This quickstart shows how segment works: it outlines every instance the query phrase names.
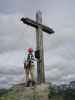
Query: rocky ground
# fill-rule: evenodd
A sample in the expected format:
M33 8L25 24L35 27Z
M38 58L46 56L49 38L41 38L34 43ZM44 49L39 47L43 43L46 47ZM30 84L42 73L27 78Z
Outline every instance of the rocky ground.
M26 87L24 83L20 83L22 84L18 84L14 86L9 90L11 91L9 91L4 95L1 97L0 96L0 100L48 100L48 96L49 92L48 87L49 89L49 84L44 84L36 85L33 87Z

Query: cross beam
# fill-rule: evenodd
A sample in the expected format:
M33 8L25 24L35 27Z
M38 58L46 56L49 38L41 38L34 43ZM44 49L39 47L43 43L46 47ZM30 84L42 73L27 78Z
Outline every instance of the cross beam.
M47 26L41 24L31 19L27 18L23 18L25 17L21 18L21 21L23 21L23 23L31 26L35 28L38 28L39 25L43 31L49 34L50 34L54 33L53 29L52 29Z
M44 83L45 81L45 77L44 64L44 55L43 51L44 53L43 44L43 32L45 32L49 34L50 34L54 33L53 29L49 28L49 27L42 24L42 14L39 10L36 14L36 21L35 21L31 19L22 17L21 20L23 23L31 26L35 28L36 28L36 50L40 52L39 53L40 57L38 58L37 65L37 79L38 83Z

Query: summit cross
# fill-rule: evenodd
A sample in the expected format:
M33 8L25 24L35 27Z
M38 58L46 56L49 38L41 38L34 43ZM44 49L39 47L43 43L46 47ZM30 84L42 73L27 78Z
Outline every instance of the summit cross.
M39 57L37 63L37 79L38 83L45 83L45 72L44 69L45 71L44 66L44 54L43 41L43 32L45 32L49 34L53 34L54 33L53 29L49 28L49 27L42 24L42 13L39 11L37 11L36 16L36 21L35 21L31 19L22 17L21 20L23 23L33 27L36 29L36 51L39 51Z

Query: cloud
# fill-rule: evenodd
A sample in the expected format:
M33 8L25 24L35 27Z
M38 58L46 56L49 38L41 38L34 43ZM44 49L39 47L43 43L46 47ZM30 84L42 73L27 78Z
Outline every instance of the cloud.
M30 46L34 45L32 46L36 45L32 42L30 42L30 40L33 41L34 40L35 42L34 38L35 40L34 35L35 37L34 33L35 34L34 30L32 31L33 30L29 27L28 27L21 22L20 20L22 16L21 14L14 14L4 15L6 14L2 15L4 14L0 15L0 23L1 21L0 25L1 29L0 27L0 45L1 49L0 47L0 52L4 52L10 50L23 48L27 48L27 46ZM31 37L33 38L30 38Z
M46 74L46 78L49 82L49 80L53 82L58 84L63 83L67 83L73 80L74 80L75 76L75 71L74 73L75 67L75 52L74 54L75 47L73 43L72 45L67 43L68 44L65 44L61 46L59 46L59 48L52 50L48 51L45 55L46 59L45 57L45 66Z
M6 0L1 0L0 3L0 12L3 13L12 13L16 12L14 13L19 12L25 12L25 14L28 14L27 10L30 11L31 8L32 13L35 6L35 0L30 0L32 1L28 0L12 0L14 1L10 0L8 0L4 1ZM29 11L30 14L28 15L31 15L31 11L30 13Z

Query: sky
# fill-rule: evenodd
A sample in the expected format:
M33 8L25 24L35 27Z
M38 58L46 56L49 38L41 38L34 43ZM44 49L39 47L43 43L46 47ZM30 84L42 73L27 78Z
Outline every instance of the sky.
M46 81L51 82L55 84L61 84L68 83L73 80L75 80L75 1L73 0L0 0L0 88L6 88L18 83L25 81L25 73L23 67L25 53L28 47L32 47L35 51L36 47L36 33L35 29L24 24L19 20L23 17L28 17L34 20L36 20L35 17L37 11L40 10L42 13L42 17L43 21L42 23L48 26L54 30L55 32L55 34L49 35L45 33L43 33L44 48L44 52L45 68ZM36 66L35 67L35 74L36 72ZM36 65L36 61L35 64Z

